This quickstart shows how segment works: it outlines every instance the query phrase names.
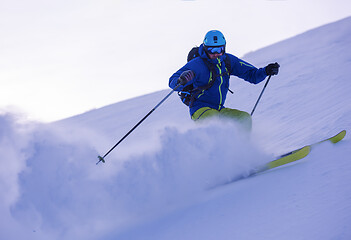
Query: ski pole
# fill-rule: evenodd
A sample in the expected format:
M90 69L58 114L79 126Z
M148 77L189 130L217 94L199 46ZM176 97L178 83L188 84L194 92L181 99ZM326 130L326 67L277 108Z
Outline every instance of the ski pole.
M258 100L257 100L255 105L254 106L253 111L252 109L251 116L252 116L255 110L257 105L258 105L258 103L260 100L263 94L263 93L265 90L272 75L269 75L269 76L260 94Z
M133 128L118 141L108 152L106 152L104 156L98 156L99 161L96 164L96 165L101 162L105 163L105 159L104 158L120 144L127 136L131 133L154 111L176 90L182 84L178 84L173 90L159 102L153 109L138 122Z

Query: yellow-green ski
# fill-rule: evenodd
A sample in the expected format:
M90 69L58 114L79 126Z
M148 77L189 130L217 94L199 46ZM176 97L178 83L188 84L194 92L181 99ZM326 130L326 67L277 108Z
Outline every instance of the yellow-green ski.
M272 169L291 163L297 161L306 157L310 152L313 147L319 144L324 142L329 141L332 143L336 143L340 141L344 138L346 134L346 130L344 130L331 137L313 144L309 145L303 147L285 154L270 162L262 166L251 171L248 175L244 176L236 177L224 183L220 184L221 186L247 178L253 176L260 174ZM211 188L213 188L219 186L218 184L217 186Z
M319 144L324 142L329 141L334 144L340 141L344 138L346 134L346 130L344 130L331 137L313 144L305 146L299 149L290 152L286 154L282 155L277 159L268 163L264 166L255 172L253 175L258 173L278 167L301 159L307 156L310 152L312 148Z
M311 150L311 146L306 146L302 148L294 151L291 153L279 158L276 160L272 161L267 164L268 169L276 168L277 167L293 162L301 159L305 157L309 154Z
M346 134L346 130L343 130L334 136L319 142L312 145L313 146L326 141L329 141L333 143L336 143L340 141L344 138Z

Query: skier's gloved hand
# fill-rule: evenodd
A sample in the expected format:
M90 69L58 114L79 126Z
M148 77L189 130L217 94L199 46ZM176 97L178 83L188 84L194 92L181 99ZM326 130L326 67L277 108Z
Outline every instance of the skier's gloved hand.
M179 84L184 85L193 79L195 75L193 72L194 71L188 70L187 70L183 72L180 76L178 80L178 84L181 83Z
M276 75L278 74L280 65L276 62L274 63L268 64L265 68L266 74L269 75Z

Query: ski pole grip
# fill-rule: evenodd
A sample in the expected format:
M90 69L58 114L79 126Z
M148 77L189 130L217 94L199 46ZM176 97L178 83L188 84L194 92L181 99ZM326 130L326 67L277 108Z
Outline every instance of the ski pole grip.
M177 89L181 86L183 85L180 83L174 88L173 89L175 92L176 90Z

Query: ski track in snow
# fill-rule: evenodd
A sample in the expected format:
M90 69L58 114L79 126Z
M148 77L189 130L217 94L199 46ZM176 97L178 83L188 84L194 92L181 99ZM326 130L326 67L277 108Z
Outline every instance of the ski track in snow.
M206 124L195 124L189 120L187 109L174 94L106 158L106 163L95 166L98 154L102 154L132 127L170 91L165 90L92 111L61 121L49 124L21 122L20 117L10 113L0 115L0 151L1 155L0 188L1 239L295 239L351 239L351 188L350 139L349 135L341 142L333 146L329 142L318 145L307 158L289 166L231 184L210 190L213 186L239 175L245 175L253 168L272 159L275 156L335 134L338 130L345 129L350 133L351 117L350 93L351 33L351 17L338 22L326 25L247 55L243 58L257 66L262 66L272 61L278 61L281 66L280 74L272 78L254 114L254 126L251 137L244 133L233 123L214 120ZM250 111L263 85L251 86L233 77L231 81L235 95L228 95L227 106Z

